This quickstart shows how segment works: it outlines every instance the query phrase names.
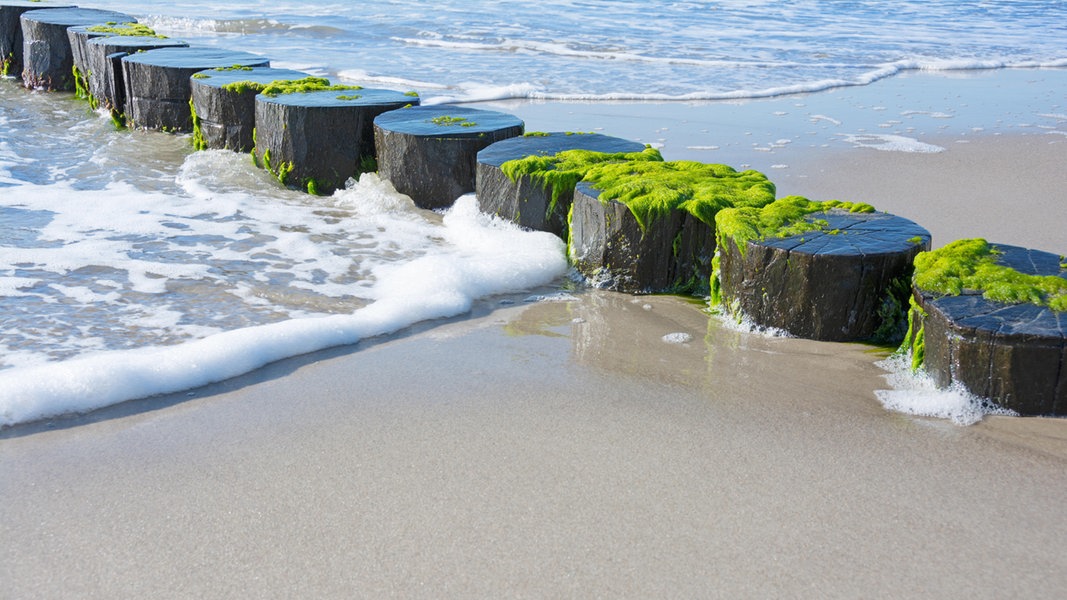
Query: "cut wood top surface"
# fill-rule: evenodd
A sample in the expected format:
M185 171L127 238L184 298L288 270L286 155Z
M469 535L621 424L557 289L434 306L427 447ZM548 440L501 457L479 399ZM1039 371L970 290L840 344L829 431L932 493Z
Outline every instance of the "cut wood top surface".
M294 70L268 67L254 67L247 69L238 69L208 70L198 73L195 77L195 83L215 87L220 87L241 82L249 82L266 85L276 81L285 80L295 80L309 77L307 73Z
M508 113L463 107L443 105L413 107L393 111L377 116L374 122L376 126L391 132L421 137L440 137L455 138L478 137L483 134L511 128L525 126L522 120Z
M550 156L566 150L581 149L605 153L638 152L645 148L644 144L620 138L599 134L589 133L552 132L546 134L526 135L497 142L479 152L476 159L480 163L498 167L506 162L532 155Z
M124 58L125 62L155 66L182 69L205 69L234 66L268 66L269 58L245 52L214 48L192 47L179 47L177 48L161 48L131 55Z
M380 106L413 103L418 103L418 98L406 95L399 91L371 88L362 88L358 89L332 90L287 93L274 96L261 95L257 97L257 101L289 106L325 108L336 108L368 106Z
M1029 303L1009 304L986 299L978 291L964 290L959 296L942 296L920 289L924 296L924 305L929 309L931 305L941 312L959 327L990 332L1003 336L1015 335L1067 340L1067 313L1054 311L1048 307ZM1067 279L1067 270L1061 266L1063 260L1056 254L1011 245L991 244L998 250L997 263L1028 275L1053 275Z
M118 48L135 50L139 48L182 47L187 47L188 43L180 40L167 38L161 38L153 36L113 36L105 34L105 37L95 37L88 40L88 44L94 46L102 46L108 48Z
M905 218L885 213L851 213L837 208L826 212L813 213L806 216L807 221L826 220L826 226L822 229L784 237L771 237L755 243L765 246L803 253L829 255L875 255L906 251L915 246L930 242L930 234L926 229Z
M42 6L38 3L30 3L36 5L40 10L33 10L23 13L22 19L46 24L67 26L90 25L112 22L134 22L134 18L126 14L107 10L87 8L67 7L54 7Z

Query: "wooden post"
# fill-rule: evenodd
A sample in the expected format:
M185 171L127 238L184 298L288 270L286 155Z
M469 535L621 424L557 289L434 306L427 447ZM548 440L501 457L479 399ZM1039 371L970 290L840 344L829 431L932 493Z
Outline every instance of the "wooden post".
M440 105L413 107L384 113L375 119L374 124L379 173L385 179L390 180L398 191L411 197L417 206L432 209L450 207L460 195L475 191L476 157L479 151L495 142L521 135L525 126L520 119L506 113L455 106Z

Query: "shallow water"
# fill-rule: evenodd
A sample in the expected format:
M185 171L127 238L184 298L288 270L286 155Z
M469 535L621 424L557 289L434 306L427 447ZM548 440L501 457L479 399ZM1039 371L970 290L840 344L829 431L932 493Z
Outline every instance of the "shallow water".
M325 0L220 4L203 2L172 4L151 0L147 2L111 2L109 7L131 13L161 31L197 43L233 44L269 55L286 66L345 76L361 82L380 82L418 89L426 95L463 99L518 98L587 99L699 99L752 97L867 83L909 69L1067 65L1061 39L1067 31L1067 2L999 2L963 3L954 1L854 2L783 1L635 2L612 0L553 0L502 4L488 0L374 1L351 4Z
M561 244L479 217L468 199L450 216L421 210L371 176L326 199L283 189L245 155L214 151L193 153L187 137L115 130L110 121L67 94L30 93L7 79L0 88L0 424L89 406L82 401L104 402L91 381L111 377L117 398L161 392L155 374L135 372L126 352L163 346L177 365L196 352L195 339L222 347L228 332L245 331L261 345L269 345L277 327L293 321L296 339L280 346L293 353L460 312L477 298L565 282ZM505 13L494 2L321 2L167 3L112 1L105 8L127 12L165 34L194 43L263 53L276 65L380 87L418 90L427 104L461 100L563 98L594 101L610 114L613 98L677 100L756 97L864 84L909 70L1067 65L1062 43L1067 4L1003 2L964 7L954 2L861 3L751 2L634 3L553 1L509 5ZM892 150L935 151L914 133L946 121L974 130L1002 125L947 99L939 106L864 106L830 114L805 114L797 100L763 120L766 130L740 129L731 119L712 138L688 132L683 154L743 166L755 152L770 155L789 144L837 142ZM1020 118L1063 125L1062 107L1044 101ZM316 318L354 318L360 323L339 337L319 331ZM166 390L199 385L232 372L222 367L206 375L176 378ZM24 387L30 379L66 381L74 392ZM457 230L491 241L478 248L455 239ZM385 298L405 307L404 311L366 311ZM237 349L214 356L221 363L246 364ZM12 408L15 397L39 399L32 410ZM255 353L251 366L287 353ZM497 261L501 245L514 251L509 262ZM546 120L565 124L565 115L549 114ZM711 148L729 150L729 157L708 153ZM1003 104L1018 104L1007 92Z

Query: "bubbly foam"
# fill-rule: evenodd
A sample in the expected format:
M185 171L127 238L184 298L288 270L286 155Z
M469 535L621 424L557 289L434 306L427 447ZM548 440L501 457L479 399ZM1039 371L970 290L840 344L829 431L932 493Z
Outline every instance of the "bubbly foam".
M939 388L926 373L912 371L910 354L898 353L876 364L888 372L886 379L892 389L875 391L876 396L886 409L916 416L946 419L958 425L965 426L979 422L985 415L1000 415L1013 416L1017 414L978 397L956 384L946 389Z
M938 153L946 151L944 147L922 142L910 137L891 134L840 134L842 139L856 147L871 148L882 151L913 153Z
M378 278L367 294L375 301L348 314L298 318L222 332L174 345L98 352L63 361L0 371L0 425L10 425L67 413L87 411L126 400L184 390L231 378L281 359L397 331L419 321L455 316L470 310L473 300L492 295L516 292L549 283L566 272L563 243L550 233L525 231L479 212L474 196L464 196L444 215L439 225L425 222L425 233L433 237L425 243L434 248L414 259L376 267ZM347 191L348 200L358 191Z
M589 100L710 100L765 97L868 84L903 72L1067 66L1060 30L1047 24L1067 20L1067 8L1060 3L971 5L948 0L930 1L910 0L894 3L894 9L844 3L718 3L713 13L700 3L659 3L651 20L645 4L614 2L583 6L564 0L509 5L506 12L490 0L444 0L428 11L418 4L371 1L349 6L323 1L272 4L269 13L251 12L242 5L117 1L112 8L132 13L159 30L194 43L216 44L243 35L255 49L280 60L319 71L356 76L357 82L390 83L432 93L435 102L518 99ZM863 43L856 42L856 31L864 31Z

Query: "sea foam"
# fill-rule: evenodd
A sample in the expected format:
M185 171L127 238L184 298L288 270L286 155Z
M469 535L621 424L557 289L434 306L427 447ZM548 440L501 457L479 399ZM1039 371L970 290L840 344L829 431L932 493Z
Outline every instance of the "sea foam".
M548 284L568 270L562 242L550 233L525 231L479 212L474 196L462 196L444 216L437 232L441 245L435 251L403 263L380 268L380 277L370 291L374 302L349 314L295 319L227 331L177 345L101 352L63 361L0 371L0 427L71 413L83 412L128 400L194 388L240 375L278 360L393 332L420 321L449 317L468 312L476 299L497 294L512 293Z
M942 389L924 372L911 370L911 354L897 353L876 364L887 372L886 379L892 389L875 391L876 396L886 409L916 416L946 419L964 427L978 422L986 415L1016 416L1014 412L1000 407L969 392L960 385L956 384Z

